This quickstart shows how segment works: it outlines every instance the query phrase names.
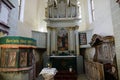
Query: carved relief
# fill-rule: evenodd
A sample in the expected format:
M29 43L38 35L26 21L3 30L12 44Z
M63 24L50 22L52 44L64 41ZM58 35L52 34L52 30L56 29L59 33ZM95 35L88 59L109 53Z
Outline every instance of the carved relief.
M48 7L49 9L48 10L49 18L67 18L78 17L79 11L78 12L79 8L79 5L76 3L79 1L75 0L54 0L52 1L48 1Z
M17 54L14 50L14 52L10 52L9 54L8 61L8 67L15 67L16 65L16 58Z
M95 34L92 39L91 43L90 43L92 47L93 45L96 49L96 54L94 55L98 58L96 58L98 62L107 63L113 63L113 60L115 56L115 52L114 45L115 47L114 42L114 37L113 36L109 36L103 37Z
M1 67L16 67L17 65L16 66L17 62L16 59L17 61L17 49L2 49L1 57L2 55L1 60Z
M27 52L21 52L20 55L20 67L24 67L27 66Z
M93 36L92 40L90 44L91 44L91 46L95 47L96 51L94 58L94 62L95 61L98 63L100 63L104 65L105 80L118 80L118 74L116 60L115 47L114 49L115 46L114 41L114 37L112 36L101 36L96 34L94 35Z

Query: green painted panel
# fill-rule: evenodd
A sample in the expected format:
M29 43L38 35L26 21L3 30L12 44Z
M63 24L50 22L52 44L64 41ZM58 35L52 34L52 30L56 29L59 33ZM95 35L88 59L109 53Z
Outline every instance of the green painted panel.
M24 37L16 36L8 36L4 37L1 37L0 40L0 45L5 44L14 44L25 45L29 45L36 46L36 40L35 40L31 38Z

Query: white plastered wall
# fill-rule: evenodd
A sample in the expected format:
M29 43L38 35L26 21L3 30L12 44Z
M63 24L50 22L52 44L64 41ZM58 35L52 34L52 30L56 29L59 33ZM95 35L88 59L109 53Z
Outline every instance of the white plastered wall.
M89 23L89 21L85 24L88 24L89 28L92 28L93 30L92 36L94 34L98 34L103 36L114 35L113 30L112 15L111 13L110 0L92 0L94 1L95 13L95 21L91 23ZM86 57L89 59L91 59L91 55L92 56L95 54L92 52L93 48L87 48L86 51ZM89 16L88 17L89 19Z
M10 0L10 2L16 7L12 9L9 16L8 26L10 27L9 35L13 35L11 36L15 35L14 36L18 34L18 6L17 8L18 4L18 1L16 0Z
M110 2L110 0L92 0L94 1L95 13L95 20L93 24L94 28L93 34L97 34L106 36L107 35L113 35L113 27L111 15Z
M114 32L115 36L114 34L115 39L115 43L116 55L117 60L118 74L120 80L120 4L116 3L116 0L110 0L111 4L111 10L112 16L112 20L114 28Z
M28 37L32 37L32 30L40 31L39 30L39 24L37 23L40 23L39 16L39 7L37 6L41 5L39 1L40 0L25 0L25 5L24 9L25 7L24 12L24 16L23 21L20 21L19 19L18 26L18 31L19 33L17 34L23 36Z
M82 17L82 23L81 21L79 31L84 31L92 28L94 30L93 33L93 34L108 35L113 35L113 28L111 16L110 3L110 1L108 0L94 0L95 10L95 21L93 23L89 23L88 7L88 3L87 0L79 0L81 5ZM24 22L19 22L19 28L18 26L19 30L18 28L19 32L19 35L27 36L31 36L31 30L42 31L40 32L45 32L47 31L46 26L46 22L44 21L45 17L45 7L47 7L47 0L34 0L36 1L30 0L26 0L25 3L25 7ZM26 29L28 30L25 30ZM26 33L23 33L24 32Z

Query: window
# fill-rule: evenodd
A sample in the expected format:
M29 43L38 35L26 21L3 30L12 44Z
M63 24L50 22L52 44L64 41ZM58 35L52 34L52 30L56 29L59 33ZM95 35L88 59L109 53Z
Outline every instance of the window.
M94 16L95 12L94 14L95 11L94 4L93 0L88 0L88 6L89 18L90 23L92 23L95 19L95 14Z
M94 12L95 12L93 0L90 0L91 8L91 9L92 21L96 20L95 19Z
M82 18L81 7L79 0L77 3L78 7L79 11L78 9L79 17L80 18Z
M19 9L18 7L19 11L19 16L18 16L20 20L20 16L21 8L21 0L18 0L18 5Z
M23 22L24 18L24 8L25 0L18 0L19 13L19 17L18 15L19 20Z

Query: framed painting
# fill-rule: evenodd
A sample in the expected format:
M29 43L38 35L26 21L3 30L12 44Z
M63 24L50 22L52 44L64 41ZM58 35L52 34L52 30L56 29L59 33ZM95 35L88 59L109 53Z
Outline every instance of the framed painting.
M68 33L67 29L63 28L58 28L57 39L57 43L58 49L59 51L63 51L68 50Z
M87 45L87 38L86 33L79 33L79 41L80 45Z
M20 57L19 66L22 67L26 67L27 65L27 52L22 52L20 53Z
M1 60L1 67L6 67L6 54L5 49L1 49L1 57L2 55Z
M1 60L1 67L17 67L17 55L18 49L5 48L1 48L1 57L2 55Z
M29 53L28 58L28 66L31 66L32 65L33 53Z
M16 67L17 59L17 55L16 51L11 52L7 53L8 55L7 67Z

